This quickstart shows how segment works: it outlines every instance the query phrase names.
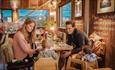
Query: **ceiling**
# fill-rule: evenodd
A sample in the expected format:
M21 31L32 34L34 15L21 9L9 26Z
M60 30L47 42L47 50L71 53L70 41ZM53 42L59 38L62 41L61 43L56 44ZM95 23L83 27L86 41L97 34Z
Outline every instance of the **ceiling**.
M53 1L55 0L16 0L19 1L19 5L18 8L21 9L49 9L49 4ZM17 1L15 0L0 0L1 1L0 4L0 8L5 9L12 9L11 6L10 2L11 4L11 1Z

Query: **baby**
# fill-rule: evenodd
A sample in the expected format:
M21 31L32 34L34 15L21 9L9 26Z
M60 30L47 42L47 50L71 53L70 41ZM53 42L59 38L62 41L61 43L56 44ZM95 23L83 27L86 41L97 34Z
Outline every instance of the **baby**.
M97 57L95 53L92 53L91 47L90 49L88 46L84 46L83 50L82 51L84 55L82 58L82 60L90 62L97 60Z

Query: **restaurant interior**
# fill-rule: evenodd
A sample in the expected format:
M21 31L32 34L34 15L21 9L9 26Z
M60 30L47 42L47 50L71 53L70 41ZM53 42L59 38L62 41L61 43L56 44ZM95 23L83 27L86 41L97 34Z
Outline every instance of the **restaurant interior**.
M115 0L0 0L0 70L115 70L115 16ZM75 30L78 30L76 31L80 34L77 34ZM83 45L82 43L83 40Z

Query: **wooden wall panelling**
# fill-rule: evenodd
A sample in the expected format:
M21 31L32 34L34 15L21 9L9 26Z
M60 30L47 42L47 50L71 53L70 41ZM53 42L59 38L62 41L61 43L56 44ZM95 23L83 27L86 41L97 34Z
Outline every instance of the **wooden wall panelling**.
M11 9L10 0L2 0L3 2L2 7L5 9Z
M2 7L2 0L0 0L0 10Z
M94 19L95 15L96 11L95 13L96 9L95 11L96 5L95 7L96 3L96 0L90 0L90 1L89 5L90 3L89 11L90 9L89 14L90 12L89 17L89 27L90 27L89 31L89 35L94 31L93 27L94 25L93 24L95 20Z
M84 17L84 24L83 25L84 31L88 36L89 34L89 27L90 29L89 25L90 21L89 22L90 18L89 15L90 15L89 11L90 12L89 8L90 10L89 6L90 8L90 0L85 0L84 5L84 12L83 17L84 15L83 19Z
M28 0L28 8L33 9L37 9L38 7L38 2L39 4L38 0ZM42 2L42 1L41 0L41 2Z
M90 26L89 24L90 29L90 31L89 29L90 34L95 31L97 33L102 37L103 37L104 41L105 39L106 47L106 54L105 52L106 56L105 57L106 61L104 62L106 62L106 66L112 67L113 69L114 70L115 68L115 61L114 63L115 59L115 54L114 56L115 50L114 52L115 48L115 44L114 46L115 38L115 20L114 22L115 17L115 13L113 13L115 12L111 13L97 14L97 9L96 11L97 7L97 1L95 0L90 0Z
M82 16L80 17L75 17L75 0L72 0L72 14L71 12L72 16L72 20L76 21L75 22L75 24L79 30L84 31L85 27L84 29L85 26L83 25L85 24L84 21L84 15L85 11L84 13L85 9L85 0L82 0Z
M29 7L29 0L20 0L20 9L28 9Z
M60 7L66 4L72 0L61 0L61 2L57 5Z

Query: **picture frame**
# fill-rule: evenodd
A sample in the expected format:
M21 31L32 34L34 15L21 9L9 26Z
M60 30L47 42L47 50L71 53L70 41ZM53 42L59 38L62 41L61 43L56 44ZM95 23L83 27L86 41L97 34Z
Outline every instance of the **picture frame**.
M74 16L75 18L79 18L83 16L83 0L75 0L74 3L75 3L74 6Z
M97 14L108 13L115 12L115 0L97 0Z

